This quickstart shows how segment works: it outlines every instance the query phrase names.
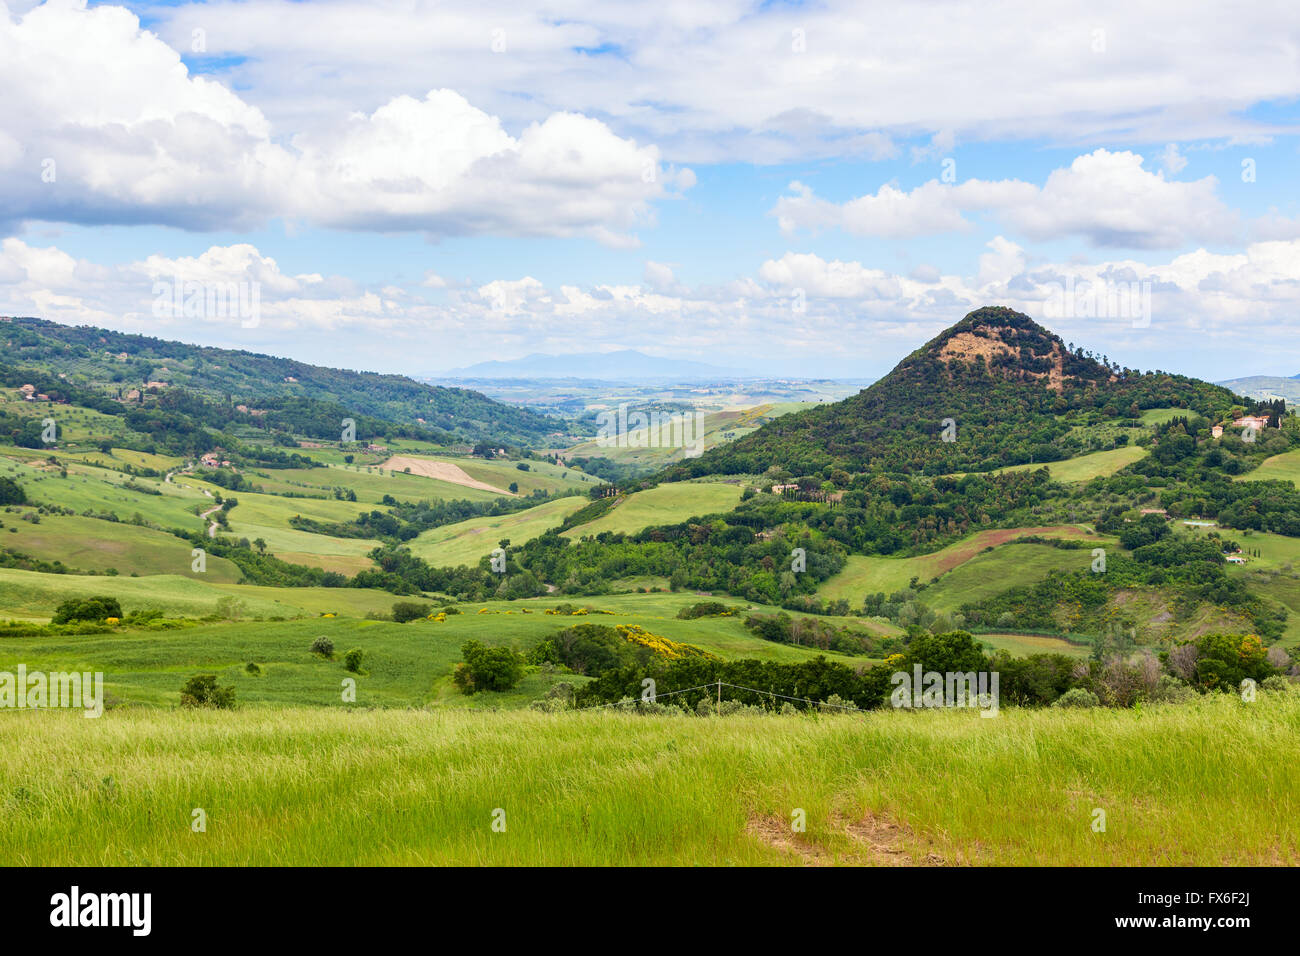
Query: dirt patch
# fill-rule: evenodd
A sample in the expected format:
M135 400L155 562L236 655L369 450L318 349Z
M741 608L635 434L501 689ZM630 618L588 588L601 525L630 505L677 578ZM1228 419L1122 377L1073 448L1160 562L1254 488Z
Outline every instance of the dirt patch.
M1004 356L1019 358L1020 350L1018 346L1012 346L1002 339L999 329L981 325L972 331L958 333L946 342L939 353L939 358L944 361L955 359L970 361L979 356L989 366L994 358ZM1017 368L1023 377L1035 380L1047 379L1048 388L1059 393L1063 391L1064 377L1064 355L1059 345L1054 343L1048 358L1051 364L1047 372L1038 372Z
M774 849L797 856L800 864L806 866L824 866L836 864L886 866L943 866L952 865L943 856L929 848L928 842L914 833L909 826L899 824L883 816L869 813L865 818L850 821L838 815L832 819L832 828L845 834L851 845L849 851L837 858L820 845L808 841L805 834L793 833L789 820L776 816L753 817L747 827L747 832Z
M413 474L463 486L496 493L510 497L517 496L508 491L474 479L458 466L451 463L404 456L393 456L382 464L381 468L399 472L408 470Z
M990 546L996 547L1021 537L1031 536L1072 538L1077 537L1091 537L1090 533L1072 526L1060 525L1054 526L1025 527L1008 529L994 529L977 533L961 545L936 553L932 568L934 575L942 575L967 562Z

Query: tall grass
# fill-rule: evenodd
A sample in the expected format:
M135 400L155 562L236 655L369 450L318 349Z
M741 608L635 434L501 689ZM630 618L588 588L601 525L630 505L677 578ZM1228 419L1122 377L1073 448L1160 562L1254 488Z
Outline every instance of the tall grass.
M63 711L0 713L0 858L11 865L248 864L730 864L932 862L991 864L1293 864L1300 862L1295 821L1300 781L1300 695L1261 694L1254 704L1225 696L1134 711L1005 710L994 720L969 712L878 713L811 717L642 717L605 711L569 714L259 708L225 713L118 708L96 721ZM807 832L790 832L795 809L806 812ZM207 813L206 833L190 829L196 807ZM1092 829L1096 807L1106 812L1106 832ZM496 809L505 810L505 832L491 827Z

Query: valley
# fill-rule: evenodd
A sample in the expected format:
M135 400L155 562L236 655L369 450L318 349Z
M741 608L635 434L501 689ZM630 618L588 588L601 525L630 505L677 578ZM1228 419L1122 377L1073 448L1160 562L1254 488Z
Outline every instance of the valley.
M102 672L108 732L67 723L66 715L23 713L0 729L41 739L58 762L79 739L111 750L137 730L157 736L169 760L194 760L193 740L221 731L253 748L251 794L219 757L201 783L217 799L310 801L315 796L274 769L310 745L353 760L341 720L392 746L437 728L471 761L485 760L484 734L527 735L537 748L509 759L597 762L613 782L630 771L606 749L574 749L573 734L635 750L671 740L684 759L660 785L670 794L701 761L715 768L779 765L795 749L818 753L816 796L794 775L739 802L718 792L719 832L700 835L748 862L987 863L1099 860L1050 823L1105 795L1136 808L1150 795L1129 764L1041 757L1032 794L1003 793L1007 823L942 824L936 789L893 757L868 757L860 739L971 769L985 721L963 712L890 713L888 675L915 667L1002 674L998 747L1023 754L1027 739L1127 741L1149 773L1170 756L1150 750L1154 724L1197 741L1210 721L1235 720L1247 736L1295 723L1295 654L1300 647L1300 429L1293 414L1191 379L1106 366L1017 313L992 308L973 313L870 387L835 400L767 402L703 411L705 441L697 456L634 433L611 445L592 435L591 404L506 408L488 397L298 368L297 381L258 391L240 368L168 342L127 342L127 365L165 360L176 384L128 396L115 359L53 360L18 334L0 363L0 671ZM164 837L138 851L163 862L255 863L290 834L280 822L244 809L238 830L195 857ZM1295 843L1254 815L1241 824L1236 860L1293 860ZM1144 817L1101 858L1122 863L1168 859L1163 827ZM54 788L51 805L24 824L28 837L76 819L111 829L133 823L84 813L77 795ZM375 861L431 862L493 852L465 843L451 824L435 851L397 839ZM824 820L799 841L777 836L772 814L798 790ZM369 771L437 781L448 751L418 747ZM679 835L665 857L628 844L619 861L688 863L705 851ZM420 422L414 401L473 403L473 421ZM1246 676L1265 688L1256 720L1224 709ZM340 846L329 839L302 845L301 863L337 863ZM555 863L590 860L581 837L542 850ZM845 761L889 775L893 787L829 770ZM322 390L336 380L367 393L354 409ZM233 709L195 697L199 676L238 702ZM136 764L132 785L159 788L160 764ZM626 810L617 796L587 793L611 822ZM655 825L676 833L695 825L666 807ZM1223 851L1202 843L1177 859L1205 863ZM1195 804L1191 791L1175 798L1174 829ZM521 808L543 798L531 783L509 797ZM1098 794L1079 799L1071 782L1082 772ZM30 330L40 343L64 334L37 322ZM1279 793L1292 784L1281 770L1263 775ZM1141 707L1154 708L1153 725L1134 723ZM257 720L283 730L258 738Z

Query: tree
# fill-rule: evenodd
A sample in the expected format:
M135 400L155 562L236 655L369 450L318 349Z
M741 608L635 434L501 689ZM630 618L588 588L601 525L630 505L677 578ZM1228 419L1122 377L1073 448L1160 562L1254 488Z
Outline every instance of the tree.
M63 602L57 607L52 619L52 624L63 624L84 621L102 622L110 618L122 618L121 606L116 598L109 596L95 596L83 599L69 599Z
M483 690L502 691L510 689L517 685L523 674L523 658L511 648L494 648L486 646L477 641L467 641L462 646L463 663L458 664L453 675L454 681L463 693L470 694Z
M197 708L232 709L235 705L235 688L218 686L216 675L210 674L202 674L191 677L181 688L181 706L189 708Z
M253 546L257 549L260 554L265 554L267 543L263 538L259 537L253 541Z
M396 602L392 607L392 616L394 621L398 623L404 623L426 617L433 611L432 605L422 604L414 602Z

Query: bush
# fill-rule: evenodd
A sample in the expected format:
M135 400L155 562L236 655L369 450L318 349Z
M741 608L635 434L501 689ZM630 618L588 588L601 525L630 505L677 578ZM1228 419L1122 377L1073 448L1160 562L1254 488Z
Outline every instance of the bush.
M181 706L190 708L232 709L235 705L235 689L231 687L222 687L217 684L216 676L211 673L192 676L181 689Z
M705 601L681 608L675 617L682 619L693 619L711 616L723 616L732 614L732 608L720 602L712 601Z
M1264 679L1259 686L1263 689L1272 692L1287 693L1291 691L1292 686L1290 681L1285 676L1279 675L1274 675Z
M346 652L344 656L344 665L346 670L358 674L362 674L362 667L363 651L359 648L353 648Z
M1053 707L1070 708L1090 708L1100 706L1100 701L1096 694L1083 688L1077 687L1066 692L1052 704Z
M252 676L257 676L261 674L261 667L256 663L251 661L246 664L245 671Z
M398 623L405 623L414 620L428 617L433 611L433 606L414 602L397 602L392 607L392 619Z
M334 649L334 645L328 637L320 636L314 640L310 648L311 652L322 656L326 658L332 658Z
M70 599L63 602L58 606L52 620L52 624L63 624L81 621L105 622L109 617L122 618L123 614L119 603L116 598L105 596L95 596L84 599Z
M452 678L463 693L472 694L480 690L503 691L515 687L522 677L524 663L522 657L512 649L488 647L477 641L467 641L462 646L463 663L458 664Z

